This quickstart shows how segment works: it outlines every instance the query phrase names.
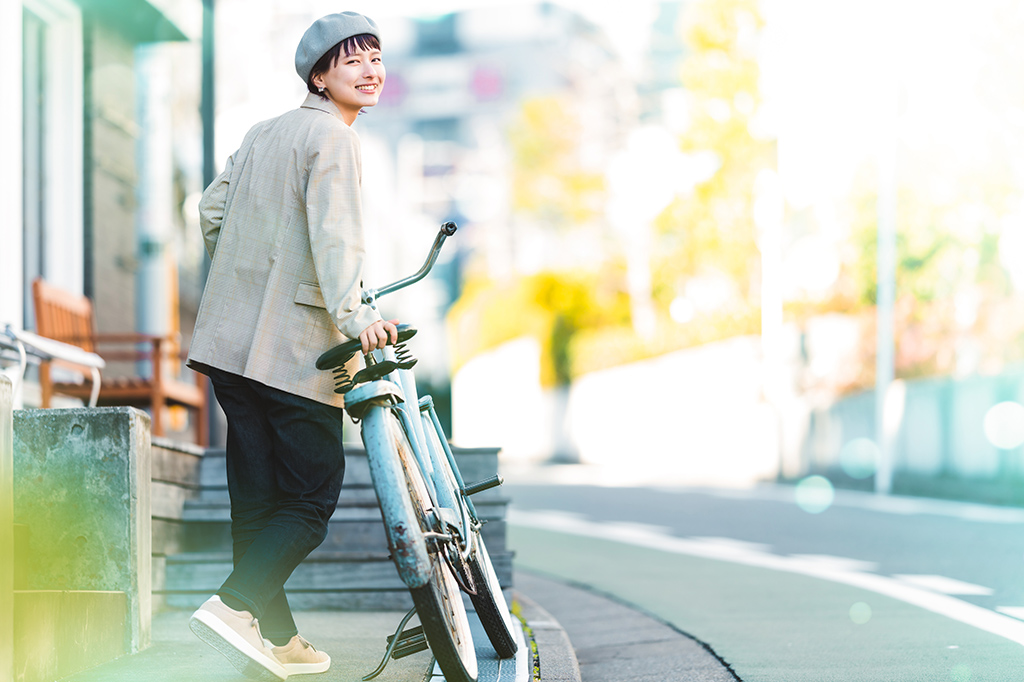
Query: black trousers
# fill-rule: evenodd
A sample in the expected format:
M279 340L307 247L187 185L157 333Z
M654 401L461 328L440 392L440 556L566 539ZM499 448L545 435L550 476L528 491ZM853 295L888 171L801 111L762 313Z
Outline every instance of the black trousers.
M217 398L227 417L227 476L231 507L234 569L217 593L231 596L246 604L260 623L262 635L270 639L291 638L297 631L283 586L298 564L325 539L329 520L336 507L345 471L341 409L288 393L212 367L208 372Z

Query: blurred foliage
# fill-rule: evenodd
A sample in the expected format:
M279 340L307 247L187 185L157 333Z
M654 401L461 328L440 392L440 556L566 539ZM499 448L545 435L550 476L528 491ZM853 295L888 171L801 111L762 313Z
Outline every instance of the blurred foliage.
M562 96L547 96L527 99L522 104L519 116L512 126L508 134L513 156L512 189L513 210L555 227L586 222L602 216L605 184L603 174L583 167L580 156L582 129L578 116L573 112L570 98Z
M1024 361L1024 302L1013 295L1012 283L999 258L1000 221L1015 200L1004 175L993 171L965 173L907 154L899 192L896 246L896 300L893 323L896 347L895 366L896 376L904 379L976 372L997 373L1008 365ZM872 172L864 171L856 181L849 203L850 236L845 246L842 271L829 299L813 304L801 300L787 304L787 316L799 323L816 314L837 311L857 317L862 331L859 381L839 388L843 391L866 389L874 384L877 275L877 182ZM960 176L952 191L931 192L924 181L930 175ZM906 173L922 164L929 165L931 172Z
M951 300L966 287L981 286L994 295L1008 295L1012 290L1011 282L998 260L999 217L1007 208L1011 196L1008 188L995 178L963 178L957 189L941 198L926 195L913 177L905 177L899 187L896 245L897 249L896 293L921 302ZM844 276L852 278L858 305L874 306L877 282L877 204L876 183L871 173L862 173L852 193L850 247Z
M761 170L775 166L775 142L758 138L750 131L761 102L758 85L757 38L763 23L756 0L699 0L689 4L683 18L683 39L690 50L681 67L681 79L691 103L692 123L679 142L683 152L712 152L719 160L719 168L710 178L696 186L691 196L679 196L656 220L656 230L668 239L654 270L660 274L667 294L677 278L697 276L708 269L727 274L747 298L750 306L758 304L759 258L756 228L753 217L754 181Z
M571 354L572 340L580 331L601 329L610 326L621 326L629 322L629 301L613 271L606 271L606 275L584 272L546 272L500 282L481 278L468 280L461 296L449 313L453 329L451 346L457 369L472 357L509 341L525 336L532 336L541 343L541 383L548 387L568 384L574 375Z
M456 370L472 357L518 337L533 336L542 344L542 383L547 386L564 385L580 374L760 330L759 261L753 217L753 184L760 170L774 166L774 143L752 136L749 125L760 104L756 55L758 34L763 24L756 0L698 0L687 7L681 38L689 48L679 74L693 105L693 123L679 142L682 152L712 153L719 161L718 170L689 196L679 196L655 221L655 245L652 256L652 293L657 319L657 332L644 339L631 326L625 267L619 260L596 265L593 272L545 272L506 283L471 275L450 314L454 366ZM581 164L582 129L568 97L553 96L526 100L509 133L513 159L513 211L553 228L602 220L605 206L605 177ZM713 310L700 310L686 325L675 322L668 315L670 303L680 295L681 282L710 273L730 277L741 296Z
M531 336L541 344L541 381L544 386L568 385L574 375L570 353L571 341L580 330L628 324L629 308L621 270L610 265L591 272L546 272L498 281L485 274L469 272L459 298L449 312L453 366L456 371L471 358L516 338ZM512 207L515 214L554 229L591 222L603 216L605 193L604 175L585 168L581 162L582 130L570 97L553 95L526 99L508 133L512 154Z
M760 326L760 257L754 209L759 174L776 168L776 143L758 132L762 102L759 90L758 41L764 24L757 0L693 0L685 5L680 34L687 51L678 73L687 100L688 126L678 139L679 149L693 161L715 160L705 177L675 199L655 220L651 273L657 329L649 338L640 338L631 326L625 267L619 259L596 265L593 272L544 272L510 283L472 275L453 313L456 365L504 342L529 334L541 341L544 385L561 385L584 373L738 335L758 333ZM1019 188L1021 154L1024 150L1024 88L1012 67L1020 50L1018 23L1004 21L996 29L991 58L974 94L985 101L991 125L971 132L977 148L969 159L954 153L945 138L904 142L898 150L897 275L894 317L897 377L1000 372L1009 364L1024 362L1024 305L1000 259L1000 236L1024 220ZM858 338L855 356L845 357L819 377L822 389L831 394L870 387L875 382L878 176L868 163L839 198L825 198L830 217L820 225L816 207L787 207L783 253L805 235L820 238L839 253L839 278L830 286L801 283L787 271L785 320L806 332L815 322L839 317L844 335ZM583 132L570 95L528 99L508 133L513 155L513 209L519 216L553 229L603 222L605 179L582 162ZM681 301L692 304L685 323L671 321L669 307ZM711 288L710 304L692 293Z
M638 336L631 327L623 326L583 329L573 338L570 350L573 361L573 369L576 376L621 365L625 362L634 362L656 357L682 349L714 342L738 336L755 335L760 332L760 310L754 307L711 312L698 315L686 325L680 325L668 318L659 319L657 332L648 337Z

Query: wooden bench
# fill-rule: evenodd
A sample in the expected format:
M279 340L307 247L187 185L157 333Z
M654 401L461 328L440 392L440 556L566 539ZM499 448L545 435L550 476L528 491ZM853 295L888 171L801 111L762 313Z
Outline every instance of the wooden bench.
M169 375L169 365L180 361L176 338L133 333L125 334L96 334L92 302L87 297L69 293L38 278L32 283L37 335L71 344L99 355L108 363L115 361L149 361L152 377L109 377L103 374L97 405L123 405L147 408L151 414L153 436L165 436L164 406L178 405L189 409L194 424L197 444L207 445L206 420L206 377L195 372L195 383L181 381ZM51 370L55 365L89 376L90 368L55 359L40 363L39 373L42 407L49 408L54 395L65 395L88 401L92 388L89 378L82 383L53 381ZM121 350L98 350L102 347L120 346ZM142 343L150 347L144 351L138 349Z

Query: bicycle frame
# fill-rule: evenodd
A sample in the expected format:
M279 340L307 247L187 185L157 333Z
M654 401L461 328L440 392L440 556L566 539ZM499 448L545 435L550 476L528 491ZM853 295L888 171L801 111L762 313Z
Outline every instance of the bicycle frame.
M394 408L405 430L417 465L422 474L427 487L434 513L443 528L449 529L447 537L437 538L449 541L457 541L460 554L466 559L472 550L473 531L478 527L475 512L467 496L463 496L464 484L429 396L419 400L413 371L399 369L377 383L386 382L400 388L402 399ZM445 464L449 467L455 479L452 483L458 488L459 493L453 494L449 482L443 479ZM385 360L395 352L389 347L384 350ZM434 444L440 444L440 449Z
M480 532L481 525L467 496L502 483L499 476L466 487L429 396L420 399L412 367L416 363L404 344L416 331L403 325L394 343L364 355L366 367L350 377L345 365L361 347L357 340L346 341L320 355L316 367L335 370L336 391L345 394L345 410L361 424L362 438L392 557L402 581L409 587L415 608L402 620L377 670L362 679L371 680L382 671L388 659L429 647L447 679L457 682L477 682L477 658L462 595L467 593L499 658L510 659L518 649L512 617ZM429 272L446 237L457 231L454 223L443 224L426 261L416 274L377 290L363 290L362 302L375 308L378 297L417 282ZM402 630L414 612L420 616L421 628Z
M370 401L380 410L394 409L408 439L416 465L423 476L439 532L426 534L428 539L447 542L457 542L460 555L465 559L473 552L472 539L479 525L472 503L464 493L465 486L429 396L419 399L414 372L410 369L398 369L382 379L364 384L351 390L346 396L346 407ZM388 528L401 578L410 587L422 586L429 579L430 563L425 543L422 547L411 544L405 528ZM410 285L422 279L432 267L447 236L453 234L456 228L453 223L446 223L442 227L423 266L416 274L377 290L373 289L363 290L362 301L375 308L379 297ZM398 492L405 486L404 475L395 462L371 462L371 470L386 482L377 493L382 507L405 506L405 496ZM389 435L382 424L367 424L366 419L375 409L364 414L362 429L366 438L385 438ZM376 352L376 359L395 360L395 349L390 346ZM452 471L457 492L451 491L449 482L443 479L446 466Z

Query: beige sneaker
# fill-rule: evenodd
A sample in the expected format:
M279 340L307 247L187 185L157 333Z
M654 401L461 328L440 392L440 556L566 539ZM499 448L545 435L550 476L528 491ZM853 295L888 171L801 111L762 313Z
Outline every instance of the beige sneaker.
M265 644L260 632L257 620L247 611L236 611L228 607L216 595L205 602L191 617L189 627L201 639L224 655L236 669L249 678L263 682L276 682L288 678L288 673Z
M328 654L319 651L306 640L298 635L294 635L287 645L272 648L272 652L276 659L290 675L320 673L326 672L330 668L331 660Z

